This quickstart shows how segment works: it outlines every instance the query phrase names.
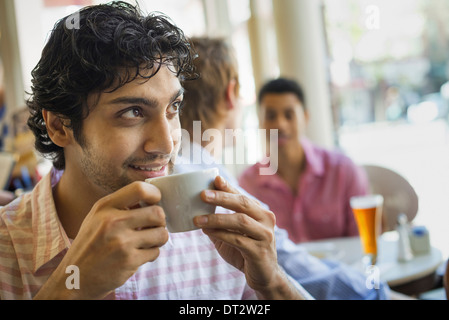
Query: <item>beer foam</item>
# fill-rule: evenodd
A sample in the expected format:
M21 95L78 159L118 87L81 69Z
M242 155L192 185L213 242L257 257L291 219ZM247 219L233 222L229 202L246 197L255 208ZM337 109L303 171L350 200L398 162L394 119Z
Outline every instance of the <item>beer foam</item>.
M366 195L364 196L359 196L351 197L350 202L351 207L353 208L364 209L377 207L383 204L383 199L382 195Z

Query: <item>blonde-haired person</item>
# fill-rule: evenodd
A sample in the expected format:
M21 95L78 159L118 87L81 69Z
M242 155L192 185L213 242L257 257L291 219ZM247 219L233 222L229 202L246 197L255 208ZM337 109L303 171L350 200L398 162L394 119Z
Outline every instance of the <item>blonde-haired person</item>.
M239 127L240 113L239 97L240 87L238 69L238 64L232 46L222 38L208 38L194 37L190 39L199 57L193 61L199 76L198 80L192 81L187 81L183 84L186 91L184 102L186 107L182 110L180 119L182 128L188 131L191 141L199 137L198 132L195 132L195 121L199 121L202 138L204 132L211 129L221 133L222 138L226 129L234 129ZM202 140L194 142L215 152L214 156L219 157L220 146L224 146L225 140Z
M198 132L194 132L194 121L201 121L201 136L207 129L216 129L224 135L224 130L237 128L240 120L238 65L234 55L233 48L223 38L194 37L190 39L199 57L193 61L200 78L195 81L188 81L183 84L186 91L183 109L181 115L181 125L183 129L187 130L192 140L191 145L190 160L200 152L202 163L191 163L191 170L212 166L213 156L206 150L213 150L210 146L215 141L194 141L194 137L198 136ZM365 275L341 263L317 259L300 246L295 245L289 238L285 230L276 227L275 232L278 261L281 267L316 299L390 299L390 290L387 284L383 282L378 283L378 289L367 289ZM238 186L236 179L220 165L220 174L226 178L233 186Z

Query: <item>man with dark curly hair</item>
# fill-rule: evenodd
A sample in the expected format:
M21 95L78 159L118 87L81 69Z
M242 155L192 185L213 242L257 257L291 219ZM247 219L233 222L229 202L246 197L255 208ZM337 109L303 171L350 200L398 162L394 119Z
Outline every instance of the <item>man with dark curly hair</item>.
M57 23L43 51L41 59L33 71L32 93L28 103L31 113L29 124L36 137L36 148L44 155L50 156L54 165L52 172L41 180L32 192L18 198L0 211L0 299L252 299L300 299L309 296L301 287L292 283L277 264L274 236L274 215L253 200L245 197L218 176L215 182L216 190L202 194L202 200L235 213L231 214L213 214L194 218L201 229L183 233L169 234L165 227L165 213L157 204L161 196L157 188L143 181L148 178L170 174L179 149L179 112L183 99L184 90L181 83L196 78L192 62L194 54L182 32L161 14L144 16L136 7L122 2L87 7Z

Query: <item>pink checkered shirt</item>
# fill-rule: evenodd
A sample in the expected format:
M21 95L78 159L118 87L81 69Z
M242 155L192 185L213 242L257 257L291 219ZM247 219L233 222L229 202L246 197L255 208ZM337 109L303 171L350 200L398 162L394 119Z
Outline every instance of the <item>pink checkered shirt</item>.
M32 192L25 195L0 210L0 300L25 299L32 299L60 263L71 244L58 218L52 194L52 188L59 180L62 172L53 170L39 182ZM156 261L144 264L138 270L124 285L116 289L108 298L117 299L190 299L194 300L205 299L257 299L255 292L247 286L244 274L224 261L220 256L207 236L199 230L189 232L170 234L170 240L161 248L160 255Z
M299 194L293 194L292 190L279 175L260 175L260 169L269 165L258 163L242 172L239 178L239 183L242 188L269 206L276 216L277 225L287 231L291 240L296 243L336 237L354 236L358 235L358 229L349 202L351 196L366 194L369 190L369 185L366 173L349 158L341 152L331 151L312 144L309 140L304 138L301 142L304 150L306 162L305 170L298 180L298 186Z

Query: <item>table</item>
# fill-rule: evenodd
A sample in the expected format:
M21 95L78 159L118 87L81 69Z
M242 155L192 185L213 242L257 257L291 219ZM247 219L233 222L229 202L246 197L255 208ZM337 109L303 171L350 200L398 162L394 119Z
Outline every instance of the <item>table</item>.
M388 283L390 287L401 286L420 280L432 275L443 261L441 252L436 248L432 247L428 254L415 255L413 259L407 262L399 262L397 258L398 254L398 235L396 231L385 232L379 239L378 248L378 261L377 265L381 279ZM362 271L364 267L361 261L362 253L361 241L359 237L348 237L346 238L334 238L304 243L300 244L305 247L311 254L321 258L332 259L341 261Z

